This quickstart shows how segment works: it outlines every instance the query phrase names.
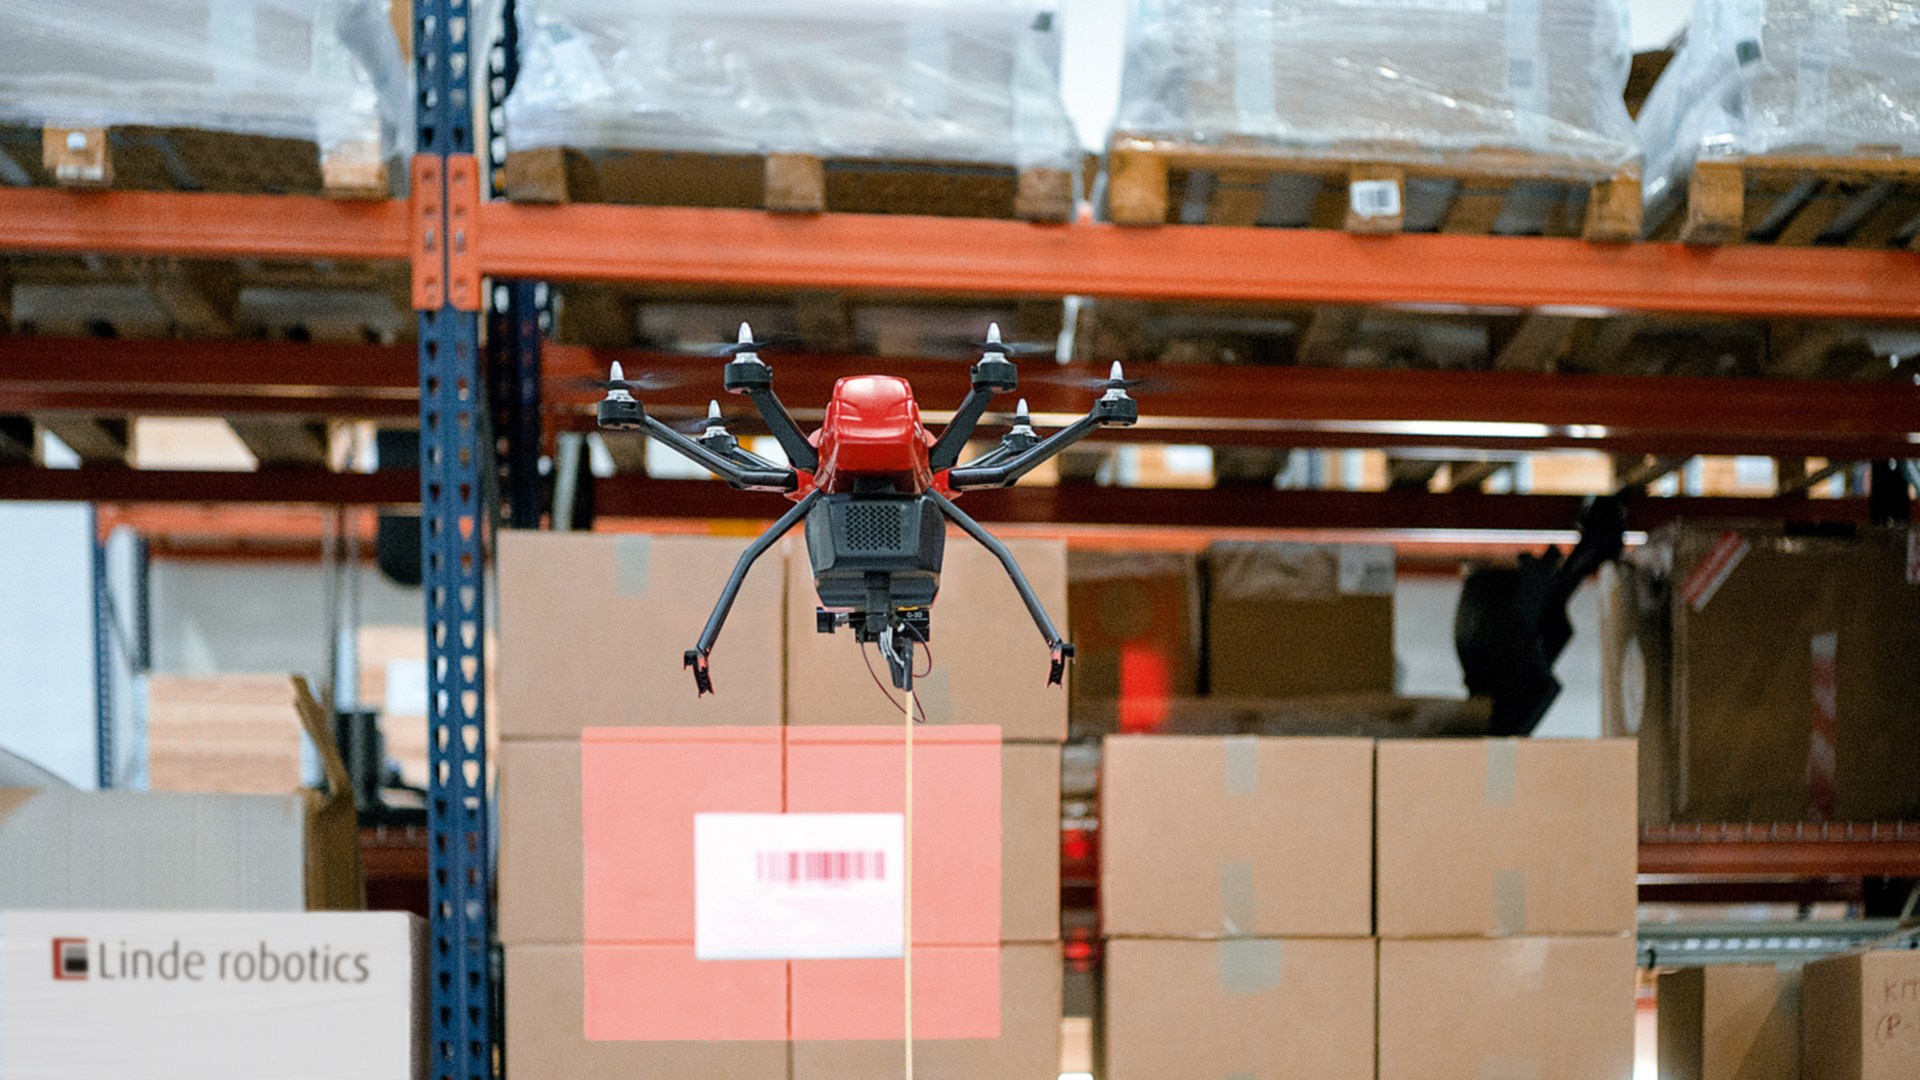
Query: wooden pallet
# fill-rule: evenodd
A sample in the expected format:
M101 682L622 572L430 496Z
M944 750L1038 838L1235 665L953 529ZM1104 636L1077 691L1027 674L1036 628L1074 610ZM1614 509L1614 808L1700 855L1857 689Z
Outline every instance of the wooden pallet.
M1415 151L1343 158L1291 156L1270 146L1201 146L1121 137L1114 140L1108 154L1107 208L1110 221L1129 225L1170 223L1329 228L1361 233L1432 232L1573 236L1607 242L1640 238L1641 196L1637 167L1606 175L1587 164L1546 156L1497 149L1449 155L1443 161L1419 162Z
M313 141L178 127L125 126L82 128L0 126L0 185L159 191L188 191L251 194L300 194L344 198L387 198L393 193L392 178L377 147L351 146L325 155Z
M1920 353L1920 328L1835 320L1781 320L1770 322L1702 316L1627 314L1591 318L1550 312L1451 312L1346 306L1196 305L1100 299L1081 303L1075 316L1073 357L1083 362L1121 360L1132 363L1252 364L1411 370L1495 370L1613 374L1849 379L1887 378L1890 357Z
M1654 238L1704 245L1747 243L1787 246L1836 246L1871 248L1920 246L1920 157L1902 157L1893 149L1864 147L1847 156L1806 152L1701 160L1695 164L1685 190L1684 208L1674 199L1654 228Z
M802 154L726 154L670 151L543 148L510 152L505 165L505 191L510 200L540 203L595 202L694 207L751 207L791 213L843 212L908 214L1062 222L1074 214L1075 179L1071 170L954 162L825 158Z

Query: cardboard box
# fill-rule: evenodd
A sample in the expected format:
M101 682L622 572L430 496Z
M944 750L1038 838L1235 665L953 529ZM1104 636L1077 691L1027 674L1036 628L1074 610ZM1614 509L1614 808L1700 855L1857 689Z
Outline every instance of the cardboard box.
M1920 792L1905 764L1920 741L1920 670L1910 660L1920 649L1920 544L1908 529L1863 529L1851 538L1786 536L1774 525L1691 525L1668 529L1634 556L1614 597L1612 635L1620 644L1607 676L1607 699L1618 728L1639 733L1647 796L1642 816L1651 823L1708 821L1907 820L1920 813Z
M0 908L26 909L217 910L276 912L355 910L363 906L357 817L348 779L323 712L301 679L279 679L280 693L292 706L286 719L296 733L303 728L315 746L330 790L293 790L281 795L196 794L172 792L89 792L63 788L0 790Z
M1109 940L1105 960L1105 1077L1109 1080L1161 1080L1172 1077L1231 1077L1246 1080L1285 1080L1305 1076L1323 1080L1372 1080L1374 1073L1376 943L1372 940L1299 940L1239 939L1208 941Z
M1631 937L1612 937L1405 941L1383 940L1380 944L1378 1003L1378 1080L1485 1080L1523 1076L1532 1080L1618 1080L1633 1074L1635 1026L1635 952Z
M499 913L498 933L509 945L575 945L586 939L580 743L560 740L509 740L501 749ZM999 942L1051 942L1059 936L1059 746L1009 743L1000 747L1000 846ZM930 797L920 791L917 803Z
M1068 607L1076 649L1072 685L1072 718L1076 731L1137 733L1166 729L1171 700L1199 693L1200 621L1199 558L1191 553L1075 549L1068 552Z
M1005 740L1063 742L1067 728L1068 696L1063 688L1047 686L1051 655L999 561L972 541L958 536L947 545L939 594L931 610L930 648L919 655L923 669L931 652L931 669L915 683L926 725L999 724ZM787 717L790 725L901 725L901 698L888 679L884 661L870 644L864 651L847 630L818 634L814 617L818 604L804 545L795 545L788 562L787 649ZM1060 541L1012 539L1006 542L1058 629L1072 641L1068 618L1065 547Z
M308 1080L362 1077L372 1080L422 1080L427 1074L426 925L402 913L5 912L0 923L0 1022L6 1025L0 1075L23 1080L90 1080L112 1076L137 1076L154 1080L201 1080L211 1073Z
M1345 739L1167 736L1116 736L1105 741L1101 802L1101 892L1104 930L1112 936L1169 937L1267 937L1366 936L1371 928L1373 744L1365 740Z
M1060 1070L1063 965L1058 944L1007 945L999 950L999 1037L988 1039L944 1039L922 1036L921 1012L934 988L923 982L916 966L916 1005L915 1076L924 1080L1055 1080ZM903 1067L903 1044L896 1039L800 1041L792 1044L792 1080L850 1080L897 1075ZM897 1014L901 1006L896 998L892 1010Z
M567 738L593 727L780 725L782 714L784 580L780 553L770 551L747 578L712 657L715 694L701 698L683 664L683 653L694 646L747 540L730 538L564 533L506 530L499 537L498 570L500 601L498 725L504 738Z
M300 724L285 675L232 674L191 677L154 673L147 677L147 724L149 791L278 795L297 790L302 785ZM413 633L424 650L425 637L416 626Z
M1156 733L1198 735L1334 736L1364 738L1405 738L1478 737L1486 735L1492 718L1489 698L1417 698L1377 692L1278 699L1211 697L1169 699ZM1075 706L1075 730L1116 730L1123 702L1098 702Z
M1208 579L1206 637L1209 693L1222 696L1280 698L1322 694L1394 690L1394 602L1395 564L1390 546L1229 542L1210 545L1206 554Z
M585 1036L584 967L582 946L509 945L505 959L505 1035L508 1072L516 1076L564 1076L581 1080L787 1080L787 1043L776 1041L592 1041Z
M1727 964L1661 973L1657 991L1658 1061L1661 1080L1795 1080L1799 1079L1799 972L1769 964Z
M1903 1080L1920 1075L1920 951L1873 951L1808 963L1802 972L1801 1019L1802 1074L1806 1080Z
M1500 740L1388 740L1377 743L1376 910L1378 933L1383 938L1631 933L1635 926L1638 831L1635 821L1635 746L1628 740Z

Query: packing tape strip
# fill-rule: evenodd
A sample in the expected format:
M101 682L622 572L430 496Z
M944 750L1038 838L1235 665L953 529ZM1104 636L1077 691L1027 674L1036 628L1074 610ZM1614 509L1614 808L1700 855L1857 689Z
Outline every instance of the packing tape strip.
M1527 928L1526 882L1525 872L1517 870L1501 870L1495 872L1493 878L1493 890L1495 931L1496 935L1506 937L1523 935Z
M1220 941L1217 946L1218 975L1221 986L1230 994L1251 995L1277 986L1282 978L1284 957L1282 942L1272 939L1239 938Z
M1221 921L1223 934L1234 936L1252 933L1255 925L1255 891L1251 861L1225 861L1220 864Z
M623 596L640 596L646 594L650 587L651 555L651 537L643 535L625 535L617 538L614 546L616 594Z
M1482 1059L1476 1080L1538 1080L1544 1073L1539 1059L1496 1056L1490 1056Z
M1258 773L1258 736L1228 736L1223 739L1225 762L1225 788L1229 795L1249 795L1257 793L1259 780Z
M1514 800L1517 784L1517 762L1518 740L1510 739L1486 740L1486 759L1484 801L1488 806L1511 806Z

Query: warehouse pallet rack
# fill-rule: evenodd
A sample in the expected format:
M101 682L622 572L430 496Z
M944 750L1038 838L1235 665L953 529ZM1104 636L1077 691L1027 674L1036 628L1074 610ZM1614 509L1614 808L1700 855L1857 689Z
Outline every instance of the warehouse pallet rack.
M1920 321L1920 256L1910 252L1741 246L1724 248L1467 235L1372 235L1223 226L1131 228L1110 225L594 205L520 205L484 199L473 128L471 0L420 0L415 6L418 137L409 199L359 202L308 197L0 189L0 251L409 262L418 328L417 363L392 348L221 342L186 345L58 342L61 371L32 339L0 340L0 391L8 412L68 408L100 396L175 398L185 412L285 408L289 389L319 399L297 407L349 417L419 414L420 468L413 473L154 474L112 467L0 472L0 497L173 502L420 503L423 520L432 764L428 845L432 925L432 1076L473 1080L497 1074L484 749L483 571L495 490L507 525L535 525L542 382L540 286L545 281L647 282L758 287L1341 304L1451 304L1582 314L1599 309L1752 317ZM1597 377L1470 373L1202 370L1181 374L1153 406L1191 430L1207 420L1242 420L1239 437L1273 445L1401 445L1409 439L1459 445L1461 417L1511 426L1490 438L1643 452L1742 452L1907 457L1920 424L1920 390L1907 384L1676 381L1653 386ZM1128 518L1149 523L1377 528L1556 528L1571 520L1571 501L1547 497L1271 491L1255 501L1143 490L1128 497ZM637 480L602 493L602 512L655 516L724 514L703 486ZM1673 500L1648 500L1682 512L1865 519L1861 500ZM1065 488L1011 493L983 518L1099 522L1093 501ZM1912 836L1848 841L1849 874L1912 872ZM1752 837L1751 857L1788 873L1815 872L1802 848ZM546 360L561 370L599 368L603 356L549 347ZM785 368L815 393L835 366L794 361ZM511 71L494 70L496 96Z

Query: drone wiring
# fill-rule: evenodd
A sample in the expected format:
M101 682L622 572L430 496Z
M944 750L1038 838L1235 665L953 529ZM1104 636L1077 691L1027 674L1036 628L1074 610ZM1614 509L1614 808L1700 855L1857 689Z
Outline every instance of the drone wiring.
M872 682L888 701L890 705L895 703L896 699L878 677L867 648L868 643L863 643L860 647L860 653ZM927 716L916 695L913 699L916 723L927 723ZM925 671L915 673L915 679L923 678L932 671L932 654L930 648L926 648L927 660L927 667ZM925 644L923 639L922 644L924 649Z

